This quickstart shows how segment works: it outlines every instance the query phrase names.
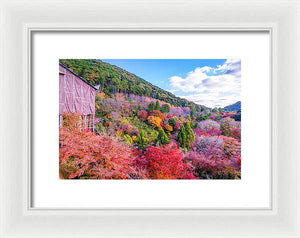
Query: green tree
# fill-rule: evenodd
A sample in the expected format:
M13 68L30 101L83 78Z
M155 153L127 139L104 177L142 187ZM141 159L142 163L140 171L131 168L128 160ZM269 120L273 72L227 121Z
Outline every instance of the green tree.
M137 141L139 149L144 149L149 142L149 141L145 136L145 134L143 130L142 129L140 133L139 133L137 137Z
M193 128L197 128L197 127L199 124L200 123L196 121L195 123L190 126Z
M184 125L182 125L179 132L178 133L177 140L180 144L180 147L189 151L191 147L192 142L195 140L195 136L193 131L191 127L189 122L185 122Z
M130 145L132 145L133 144L133 140L132 139L129 135L125 134L123 137L126 143Z
M218 108L214 108L213 107L212 112L217 113L219 112L219 109Z
M159 143L159 145L165 145L170 143L170 140L166 133L165 133L163 129L161 129L160 128L159 133L155 141L157 143Z
M210 109L205 109L205 111L204 111L207 116L210 117L211 116L211 112Z
M170 112L170 108L169 104L163 104L160 109L161 112L164 113L169 113Z
M241 110L240 110L236 112L238 113L233 115L230 117L232 118L236 121L241 121Z
M196 118L201 121L206 120L210 117L203 112L200 114L201 115Z
M155 110L160 110L160 104L158 100L156 101Z
M190 116L192 119L196 118L196 109L194 105L191 106Z
M232 131L230 127L230 124L228 122L224 122L226 123L221 124L221 129L222 135L229 137L232 137L233 136Z
M171 126L174 127L176 123L178 120L178 118L174 116L175 117L170 118L169 121L168 121Z
M185 148L186 139L185 126L183 125L182 124L178 133L177 140L179 143L181 148Z
M186 122L185 124L186 138L186 140L187 138L186 147L189 151L192 143L195 139L195 135L190 125L190 122Z
M155 109L155 105L152 101L150 104L149 102L148 109L149 112L154 110Z

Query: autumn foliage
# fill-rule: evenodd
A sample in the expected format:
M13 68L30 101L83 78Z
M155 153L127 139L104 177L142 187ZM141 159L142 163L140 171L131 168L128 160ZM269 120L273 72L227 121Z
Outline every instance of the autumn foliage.
M154 127L158 127L156 128L161 129L162 125L161 126L162 120L160 117L154 116L149 116L147 119L148 123Z
M205 109L201 113L187 107L175 107L171 105L165 106L164 102L155 100L148 97L118 93L112 94L102 92L97 94L95 107L96 111L95 123L93 133L82 128L82 115L63 113L59 137L59 158L60 178L67 179L241 179L241 122L230 117L231 113L222 113L217 110L211 111Z
M136 155L134 151L127 144L118 142L116 139L102 137L91 133L82 132L76 129L72 130L68 130L68 128L60 128L60 154L59 158L60 166L60 173L63 178L67 178L71 179L74 178L105 179L126 179L142 177L137 170L133 166L135 161Z
M193 174L190 172L190 168L187 164L182 162L182 157L183 157L182 153L179 149L176 144L172 143L162 147L150 147L146 152L145 157L148 162L148 177L152 179L190 179L194 178Z
M138 115L141 120L144 121L147 119L148 114L146 110L142 110L138 112Z

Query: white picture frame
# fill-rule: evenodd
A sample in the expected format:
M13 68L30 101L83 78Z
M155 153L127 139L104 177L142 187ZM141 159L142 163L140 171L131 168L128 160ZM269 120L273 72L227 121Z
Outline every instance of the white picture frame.
M300 202L299 150L298 143L300 111L298 105L300 50L300 1L261 0L257 2L248 0L242 1L229 0L225 1L167 0L163 1L129 0L125 2L120 0L106 1L81 0L75 1L41 1L27 0L21 1L0 1L1 56L0 61L1 86L0 91L1 124L0 150L1 154L0 233L0 237L183 237L300 237ZM272 205L270 209L172 209L121 209L30 209L31 195L29 191L31 178L31 92L31 34L35 31L207 31L268 31L271 37L272 122Z

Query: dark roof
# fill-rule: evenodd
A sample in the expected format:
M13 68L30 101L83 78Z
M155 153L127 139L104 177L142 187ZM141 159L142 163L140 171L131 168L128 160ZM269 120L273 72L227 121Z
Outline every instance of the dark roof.
M60 63L58 64L67 70L80 79L94 89L96 90L98 89L86 81L78 75L62 64Z

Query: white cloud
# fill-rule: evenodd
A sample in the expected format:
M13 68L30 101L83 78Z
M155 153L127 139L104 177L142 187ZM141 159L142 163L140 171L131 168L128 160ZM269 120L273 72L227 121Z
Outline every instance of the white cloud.
M241 67L240 60L233 60L231 59L226 61L223 65L218 65L215 69L207 66L197 68L193 71L189 72L185 78L178 76L174 76L168 79L172 88L169 90L176 94L180 93L181 97L185 98L199 104L205 105L209 107L223 107L236 102L240 100L241 78Z

